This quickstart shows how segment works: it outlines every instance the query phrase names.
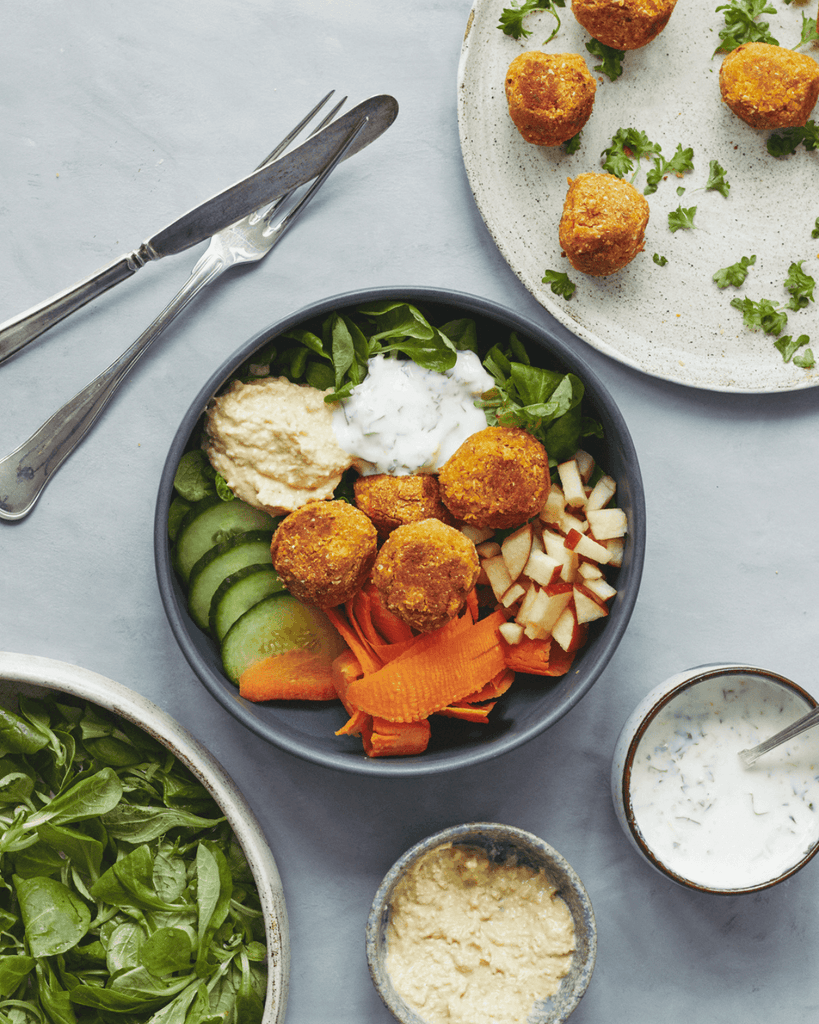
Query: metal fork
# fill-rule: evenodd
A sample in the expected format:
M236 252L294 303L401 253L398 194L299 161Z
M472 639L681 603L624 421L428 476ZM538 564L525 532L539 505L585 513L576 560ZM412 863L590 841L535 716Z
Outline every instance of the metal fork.
M188 281L169 304L139 337L113 363L54 414L24 443L0 461L0 518L12 521L21 519L30 512L48 481L89 430L137 361L150 345L201 290L233 265L261 260L295 221L355 140L368 120L364 115L354 126L324 170L279 218L275 216L293 196L292 192L213 236L206 251L195 266ZM277 158L329 100L332 90L302 120L261 163L260 167ZM314 131L331 121L345 101L341 99Z

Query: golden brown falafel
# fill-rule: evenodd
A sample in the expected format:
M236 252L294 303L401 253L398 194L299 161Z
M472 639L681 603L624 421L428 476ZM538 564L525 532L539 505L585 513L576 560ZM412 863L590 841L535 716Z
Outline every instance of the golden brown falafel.
M572 11L577 21L593 38L607 46L624 51L638 49L650 42L665 28L675 7L676 0L572 0Z
M535 515L541 509L550 488L550 475L547 452L541 443L531 434L521 428L496 426L486 428L470 436L439 470L439 486L442 500L456 519L478 527L505 528L519 525Z
M578 134L591 115L596 89L596 84L581 56L576 54L547 54L540 51L527 51L517 56L510 64L505 79L505 90L510 117L520 133L527 142L543 146L557 146Z
M559 239L562 249L575 269L593 276L607 276L627 265L645 246L645 230L649 217L649 205L645 198L629 183L611 174L599 173L582 173L570 182L559 226Z
M359 590L368 577L377 553L377 530L367 516L353 505L341 500L310 502L289 515L281 522L273 536L271 551L274 567L289 591L304 603L323 608L333 607L346 601Z
M436 518L451 525L453 518L441 501L437 477L427 474L393 476L386 473L364 476L359 476L354 483L355 504L372 520L381 536L385 537L398 526L431 518Z
M804 126L819 96L819 64L811 57L785 48L764 43L755 42L741 45L726 55L722 63L719 78L722 100L742 120L755 129L771 129Z
M460 612L470 591L474 588L479 572L479 560L474 544L457 529L436 519L429 519L400 526L393 530L379 551L372 572L372 580L385 607L396 616L420 632L427 632L439 628Z

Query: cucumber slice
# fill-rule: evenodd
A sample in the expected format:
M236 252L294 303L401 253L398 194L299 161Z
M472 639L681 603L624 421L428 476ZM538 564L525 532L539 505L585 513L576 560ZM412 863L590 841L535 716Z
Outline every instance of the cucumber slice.
M224 502L217 497L210 497L197 502L186 516L179 528L176 542L174 563L184 583L188 584L192 568L210 548L234 535L251 530L268 530L271 534L277 524L276 520L266 512L254 508L239 500Z
M256 564L247 566L223 580L213 595L209 615L209 630L221 642L230 627L244 612L264 598L283 589L283 583L271 564Z
M332 659L346 649L346 645L324 612L314 607L303 604L285 590L264 599L245 612L231 627L222 641L221 650L224 669L229 679L236 684L243 671L249 666L267 657L296 648L306 648Z
M253 530L234 536L209 549L196 563L190 573L188 597L188 606L191 616L200 628L207 629L209 624L209 613L214 594L224 580L241 569L251 565L272 564L270 548L272 535L266 530Z

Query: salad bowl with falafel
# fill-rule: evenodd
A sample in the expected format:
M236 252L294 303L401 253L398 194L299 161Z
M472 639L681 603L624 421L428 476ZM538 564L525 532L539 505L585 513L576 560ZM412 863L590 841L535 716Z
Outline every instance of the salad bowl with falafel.
M186 414L168 456L157 503L155 539L159 588L171 627L188 661L211 692L249 728L292 753L329 766L378 774L421 774L484 760L525 742L561 717L592 687L620 640L634 605L642 567L645 517L639 466L627 429L611 397L589 367L542 327L472 295L417 289L375 289L322 301L258 334L214 374Z

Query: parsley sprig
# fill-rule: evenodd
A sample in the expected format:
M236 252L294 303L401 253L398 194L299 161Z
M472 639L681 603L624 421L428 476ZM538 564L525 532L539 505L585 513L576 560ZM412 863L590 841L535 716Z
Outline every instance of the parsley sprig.
M622 62L626 52L606 45L593 38L585 44L587 50L591 55L600 59L601 63L594 66L594 70L606 74L611 81L615 80L623 73Z
M567 273L553 270L546 270L542 279L542 283L549 284L552 292L567 299L571 299L576 289L576 284L570 280Z
M772 45L779 45L777 40L771 35L769 22L757 20L764 14L776 14L776 8L767 4L765 0L731 0L731 2L717 7L715 12L724 14L724 27L719 33L720 44L714 52L730 52L746 42L763 42Z
M565 7L566 0L523 0L519 4L518 0L512 0L512 6L503 9L498 26L503 33L515 39L527 38L533 34L532 30L528 29L524 26L524 20L526 16L534 11L541 10L550 12L556 21L556 25L550 36L544 41L544 45L552 40L560 30L561 21L556 9Z
M786 128L771 134L767 140L766 147L771 156L780 157L794 154L801 143L807 151L813 151L819 148L819 126L812 120L808 120L804 126Z
M648 195L656 192L660 182L670 174L680 177L686 172L694 169L693 148L678 144L673 155L668 160L663 156L660 144L651 141L645 132L634 128L620 128L612 138L612 144L601 152L603 169L621 178L631 175L629 180L633 183L639 172L639 161L644 158L650 160L652 165L647 172L644 194Z

